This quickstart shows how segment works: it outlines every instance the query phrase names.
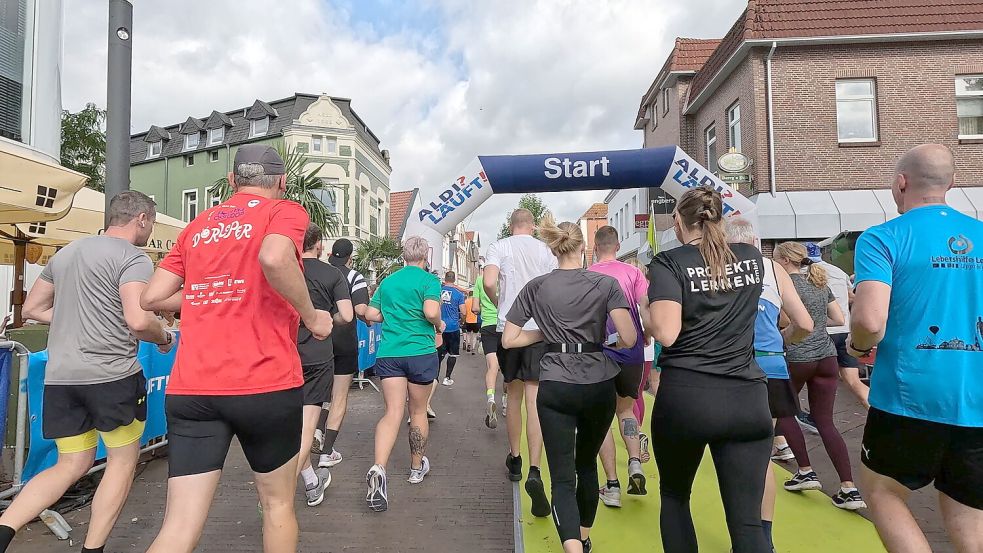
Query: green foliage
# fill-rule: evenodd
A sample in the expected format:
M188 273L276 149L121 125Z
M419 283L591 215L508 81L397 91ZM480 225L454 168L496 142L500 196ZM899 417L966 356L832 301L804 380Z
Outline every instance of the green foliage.
M324 183L317 175L323 167L324 163L309 171L304 171L310 160L306 154L296 147L288 153L282 141L278 141L274 146L284 161L284 166L287 178L285 199L295 201L305 208L312 222L321 227L327 237L338 236L341 228L341 219L338 214L328 211L322 199L335 193L331 186ZM226 176L213 182L212 193L216 193L225 201L234 193Z
M106 137L103 127L106 117L106 112L97 108L94 103L87 103L84 109L74 114L66 110L62 111L61 129L61 156L60 163L64 166L89 176L87 186L101 192L104 191L106 151Z
M402 247L398 239L387 237L376 237L359 241L353 260L353 268L364 275L369 275L371 271L375 271L377 283L401 266Z
M539 225L542 219L550 212L538 195L534 194L525 194L520 198L517 208L523 208L529 210L532 214L534 219L535 225ZM499 239L511 236L511 230L509 224L509 220L513 211L510 211L502 225L498 237ZM538 236L538 231L534 236Z

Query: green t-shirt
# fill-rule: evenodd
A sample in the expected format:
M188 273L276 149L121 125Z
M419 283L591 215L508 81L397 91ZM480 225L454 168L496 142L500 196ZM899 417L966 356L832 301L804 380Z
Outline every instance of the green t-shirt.
M425 318L423 308L425 300L441 301L441 285L436 275L431 274L416 266L406 266L384 279L369 303L370 306L381 311L383 315L382 338L378 353L378 358L388 358L424 355L436 352L435 335L434 326Z
M482 326L497 325L498 319L498 311L497 307L492 301L490 297L485 293L483 285L483 277L479 276L476 280L474 286L474 296L479 299L481 322Z

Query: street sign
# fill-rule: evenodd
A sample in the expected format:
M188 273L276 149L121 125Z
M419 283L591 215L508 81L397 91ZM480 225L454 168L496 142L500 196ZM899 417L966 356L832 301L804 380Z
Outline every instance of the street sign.
M751 175L747 174L730 174L724 173L720 175L721 180L727 183L748 183L752 182Z
M634 227L636 230L641 229L646 229L649 227L650 215L648 214L635 214L634 217Z

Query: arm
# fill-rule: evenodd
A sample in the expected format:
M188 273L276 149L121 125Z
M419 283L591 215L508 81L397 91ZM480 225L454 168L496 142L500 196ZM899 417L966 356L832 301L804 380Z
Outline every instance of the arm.
M657 300L649 304L649 309L651 321L651 336L659 343L666 347L672 346L678 337L681 330L682 318L682 304L671 300Z
M163 347L172 343L174 337L166 331L153 312L145 310L141 307L141 297L149 285L143 282L133 281L120 285L119 290L122 303L124 318L127 326L133 335L140 340L153 343Z
M626 349L634 347L638 338L638 334L628 309L613 309L609 314L612 321L619 336L617 347L620 349Z
M500 271L498 265L485 265L482 276L484 293L486 294L493 304L497 306L499 302L498 291L498 286Z
M140 297L140 307L147 311L164 311L175 312L180 311L182 300L182 288L184 279L166 269L158 268L154 273Z
M360 319L366 320L368 308L367 304L360 304L355 306L354 307L354 312Z
M443 324L441 317L441 313L440 302L432 299L424 299L423 309L424 315L428 322L434 325L435 328L442 328Z
M278 234L269 234L263 239L258 258L264 275L275 291L289 303L297 311L306 327L319 339L323 339L330 334L333 322L329 313L315 309L311 300L302 271L296 257L296 247L293 240L286 236Z
M506 326L503 332L502 339L502 343L504 347L510 349L523 347L537 343L545 340L543 333L539 330L524 330L519 326L511 322L506 322Z
M369 306L365 306L364 319L366 322L375 323L383 323L383 316L380 310L374 307Z
M46 324L50 324L53 312L53 306L55 291L54 284L42 278L38 278L31 288L22 308L22 314L25 319L29 319Z
M651 336L648 329L652 329L651 314L649 308L649 302L647 297L643 295L639 297L639 313L643 328L643 338L647 347L650 343Z
M840 367L840 377L846 383L850 390L858 399L863 404L865 408L869 410L870 406L869 401L869 396L870 388L860 380L859 373L859 369L855 367Z
M827 314L828 324L832 326L839 326L845 324L845 317L838 303L835 299L827 304Z
M352 322L354 318L354 311L351 299L344 299L342 300L338 300L336 304L337 310L333 318L334 324L347 324Z
M867 353L883 339L887 322L891 291L891 286L885 283L877 281L863 281L857 287L851 320L851 332L847 344L848 350L852 350L851 355L859 357Z
M466 319L467 314L466 307L465 303L461 303L459 307L460 311L460 316L462 320L462 321Z
M805 339L814 329L814 322L808 312L795 289L794 284L785 269L780 265L776 263L774 268L782 302L782 309L780 313L780 319L784 316L788 321L781 332L786 343L795 344Z

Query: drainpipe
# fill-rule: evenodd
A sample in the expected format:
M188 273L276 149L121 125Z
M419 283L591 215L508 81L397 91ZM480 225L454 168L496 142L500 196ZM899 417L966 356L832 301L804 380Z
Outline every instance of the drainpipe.
M768 122L768 144L769 166L769 175L770 193L774 198L777 194L776 190L775 159L774 134L774 119L773 106L771 61L777 46L777 42L772 42L770 50L766 59L766 95Z

